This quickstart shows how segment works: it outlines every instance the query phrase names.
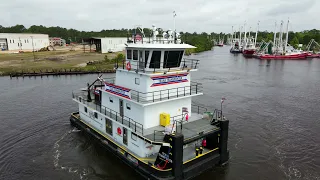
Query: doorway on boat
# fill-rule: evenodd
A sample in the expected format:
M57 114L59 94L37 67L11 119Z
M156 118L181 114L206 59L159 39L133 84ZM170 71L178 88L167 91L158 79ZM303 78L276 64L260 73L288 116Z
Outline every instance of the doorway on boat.
M106 132L111 135L112 135L112 121L110 119L106 118L105 117L106 123Z
M120 116L123 117L123 111L124 113L123 104L123 100L121 99L119 99L119 108Z
M123 144L127 145L128 143L128 138L127 133L128 135L127 130L127 129L123 127Z
M95 103L99 105L101 105L101 90L99 89L95 89L94 91Z

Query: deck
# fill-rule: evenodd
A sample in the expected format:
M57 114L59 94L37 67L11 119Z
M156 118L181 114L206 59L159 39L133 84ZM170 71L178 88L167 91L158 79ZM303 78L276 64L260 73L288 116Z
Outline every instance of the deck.
M220 129L216 125L211 125L209 120L202 117L202 115L196 113L192 113L188 122L185 121L182 125L178 125L177 128L177 132L181 133L184 135L184 139L190 139L190 138L198 136L200 134L206 133ZM162 141L164 136L164 127L159 125L159 126L154 127L146 129L144 129L144 137L153 141Z

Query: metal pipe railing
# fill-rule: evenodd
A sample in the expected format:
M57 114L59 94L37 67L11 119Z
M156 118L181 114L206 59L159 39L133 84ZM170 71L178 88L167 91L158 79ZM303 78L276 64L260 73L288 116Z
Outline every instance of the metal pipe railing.
M137 122L126 116L120 116L120 113L102 105L96 103L88 102L87 100L80 96L75 96L73 93L73 98L77 100L83 104L85 104L89 106L93 104L94 106L95 104L95 110L99 111L100 113L110 117L111 118L116 120L114 121L120 122L125 125L127 125L124 123L127 123L129 128L133 130L135 131L133 132L140 133L142 136L143 134L143 125ZM134 124L134 127L131 127L131 124ZM103 107L104 109L102 109ZM102 111L104 110L104 112Z

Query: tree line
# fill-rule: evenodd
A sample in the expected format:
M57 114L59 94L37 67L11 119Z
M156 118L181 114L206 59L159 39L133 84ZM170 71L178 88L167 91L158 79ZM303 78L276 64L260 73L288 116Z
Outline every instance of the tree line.
M22 25L17 25L9 27L4 27L0 25L0 33L38 33L47 34L51 37L60 37L64 39L69 43L72 42L76 42L81 43L83 39L94 37L126 37L136 29L113 29L97 31L79 31L75 29L69 29L57 26L58 27L47 27L40 25L34 25L27 28ZM193 52L199 52L209 50L214 46L214 43L219 37L224 39L225 43L227 43L227 39L231 37L231 34L225 33L208 33L204 32L200 33L194 32L195 33L184 32L180 32L182 42L188 43L197 47ZM303 44L305 45L309 43L312 38L320 44L320 30L314 29L299 32L294 32L290 31L288 35L289 43L295 46L297 44ZM273 32L263 31L258 33L258 37L257 42L263 41L273 41ZM144 27L143 31L146 36L151 36L152 30ZM159 28L159 34L162 34L161 30L163 29ZM255 34L252 31L251 34ZM135 30L138 32L140 30Z

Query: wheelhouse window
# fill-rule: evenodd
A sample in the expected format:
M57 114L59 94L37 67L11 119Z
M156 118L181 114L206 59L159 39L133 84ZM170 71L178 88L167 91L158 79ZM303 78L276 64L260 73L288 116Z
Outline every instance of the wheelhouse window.
M164 57L164 61L163 68L168 68L179 67L180 65L183 54L183 51L165 51Z
M131 60L132 58L132 50L127 50L127 59Z
M149 68L160 68L161 52L162 51L153 51L151 59Z
M84 107L84 110L87 114L87 107Z
M138 50L133 50L133 60L138 60Z
M94 112L94 116L97 120L98 116L97 112Z
M113 102L113 98L111 97L109 97L109 100L112 104Z

